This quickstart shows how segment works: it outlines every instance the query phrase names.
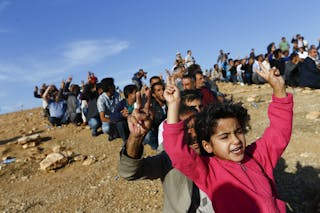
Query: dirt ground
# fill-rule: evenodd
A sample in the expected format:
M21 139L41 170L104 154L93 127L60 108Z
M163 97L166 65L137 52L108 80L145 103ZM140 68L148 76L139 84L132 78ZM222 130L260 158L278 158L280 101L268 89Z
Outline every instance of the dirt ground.
M143 212L162 212L163 194L160 180L152 181L145 180L129 182L119 177L117 172L119 153L122 143L120 139L108 142L107 135L100 135L93 138L88 127L70 125L52 128L46 119L42 117L41 108L37 108L8 114L0 115L0 177L0 212ZM320 112L320 90L315 90L296 88L297 89L288 88L288 92L293 93L295 102L294 111L294 121L292 138L275 171L275 175L280 198L287 202L288 212L320 212L319 202L320 198L320 118L309 118L311 111L315 114ZM266 110L271 98L271 88L266 85L241 86L224 83L219 83L220 92L228 94L236 101L242 101L249 110L251 117L251 129L247 136L247 141L253 141L261 135L268 124ZM65 167L49 172L39 170L40 162L50 153L55 145L59 145L66 150L72 151L74 156L90 156L97 161L90 165L83 165L83 161L70 161ZM26 148L16 141L24 135L30 135L39 133L41 138L38 146ZM4 164L3 160L9 157L16 158L14 162ZM146 155L155 154L147 145Z

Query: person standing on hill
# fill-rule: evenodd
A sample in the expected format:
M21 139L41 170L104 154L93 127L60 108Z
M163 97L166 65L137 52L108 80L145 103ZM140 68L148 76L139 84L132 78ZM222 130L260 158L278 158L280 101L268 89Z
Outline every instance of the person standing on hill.
M192 51L191 50L187 50L187 54L185 58L185 64L187 68L193 64L195 64L195 60L193 56L192 55Z
M133 74L135 75L132 78L133 85L134 84L137 86L138 90L139 91L140 91L143 85L142 82L142 80L143 76L146 80L147 76L147 71L146 73L143 69L139 69L139 71Z
M291 50L290 49L290 46L287 40L286 41L286 37L282 37L281 40L281 42L279 44L279 50L280 48L282 52L287 51Z

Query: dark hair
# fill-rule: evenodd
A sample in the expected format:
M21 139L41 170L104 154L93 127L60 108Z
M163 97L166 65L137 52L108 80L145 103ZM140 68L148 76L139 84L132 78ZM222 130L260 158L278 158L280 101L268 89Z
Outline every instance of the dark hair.
M195 77L197 75L195 74L199 74L203 75L203 72L201 70L197 70L194 74Z
M233 118L237 119L244 133L246 133L248 124L250 120L250 116L247 111L242 105L242 103L235 103L231 101L225 101L227 102L219 103L221 102L211 104L206 107L198 114L195 127L199 145L201 150L202 154L207 154L202 146L202 140L210 141L211 136L215 133L219 120L227 118Z
M193 101L196 100L202 100L202 95L199 90L184 90L181 94L181 104L183 105L187 102Z
M189 123L191 119L195 119L196 115L197 117L198 111L193 107L182 105L181 105L179 109L179 116L180 120L183 116L187 116L190 115L189 117L185 117L183 121L184 123L184 131L185 129L184 142L189 146L195 143L196 143L196 138L194 139L190 137L188 137L188 129L190 128L194 128L194 126L190 127L188 127L188 123Z
M161 78L158 76L152 76L149 80L150 86L151 84L151 82L155 79L159 79L160 83L161 82Z
M70 92L74 93L76 96L80 93L80 86L77 84L72 84L70 87Z
M190 80L195 82L195 76L190 74L186 74L188 75L183 75L182 79L190 79Z
M277 49L274 51L274 55L277 60L281 55L282 52L281 49Z
M151 87L151 92L154 93L154 90L155 86L159 85L163 86L163 90L164 88L164 84L161 82L156 82L158 83L154 83Z
M134 91L138 91L137 86L132 84L128 85L127 84L124 88L124 94L125 98L128 98L128 95L134 92Z
M101 89L103 89L103 87L102 83L97 83L96 86L96 90Z
M179 117L187 114L191 112L195 114L198 114L198 111L193 107L187 106L182 104L181 106L180 104L179 113Z
M193 75L195 75L196 72L200 70L201 72L201 68L199 64L193 64L191 65L187 68L187 70L188 74Z
M298 53L294 52L290 54L290 60L293 60L293 58L298 56Z
M103 79L102 79L100 83L102 84L102 88L104 92L108 92L112 89L110 88L115 88L114 81L114 79L112 78L105 78Z

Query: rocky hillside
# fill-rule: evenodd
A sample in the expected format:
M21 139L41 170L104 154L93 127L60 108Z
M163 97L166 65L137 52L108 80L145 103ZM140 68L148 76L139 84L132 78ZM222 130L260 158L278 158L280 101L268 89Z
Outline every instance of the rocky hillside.
M0 212L7 212L149 212L162 212L162 189L160 180L127 182L117 175L117 165L122 142L119 138L109 143L107 135L100 135L96 138L91 137L90 131L87 127L70 125L59 127L51 127L41 113L41 109L39 108L8 114L0 115ZM294 125L292 138L275 171L275 176L280 197L287 202L288 212L319 212L320 184L320 90L315 90L296 88L297 89L288 88L288 92L293 93L295 102L294 113ZM271 89L268 85L256 86L243 86L224 83L219 83L220 90L236 101L241 101L248 108L251 115L251 129L247 136L247 141L253 141L261 135L268 124L266 112L271 95ZM146 146L146 155L155 153ZM55 159L55 163L50 163L51 159Z

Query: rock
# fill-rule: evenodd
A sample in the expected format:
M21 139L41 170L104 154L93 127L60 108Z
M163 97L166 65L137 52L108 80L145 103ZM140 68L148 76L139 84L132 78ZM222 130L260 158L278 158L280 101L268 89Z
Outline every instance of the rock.
M53 170L58 169L65 166L68 162L68 161L67 157L66 157L60 153L50 153L45 159L40 162L40 170Z
M25 176L21 177L22 182L23 181L26 181L28 178L28 176Z
M261 97L257 95L253 95L251 97L250 95L247 99L246 98L247 102L260 102L261 101Z
M70 158L72 158L74 156L74 152L73 152L70 150L65 150L67 151L63 151L62 154L67 157Z
M306 115L306 119L315 120L315 119L319 119L320 117L320 111L312 111L314 112L310 112Z
M28 148L28 144L27 143L23 145L22 146L23 149L27 149Z
M32 147L36 147L37 143L36 145L36 142L30 142L32 143L27 143L22 146L23 149L26 149Z
M59 145L56 145L52 147L52 151L55 153L59 153L63 151L65 149Z
M88 156L80 155L76 155L78 156L74 156L73 159L75 161L84 161L87 157Z
M88 166L93 164L98 160L93 156L89 156L87 159L86 158L82 164L83 165Z
M33 134L35 135L24 136L18 139L18 144L22 145L27 143L30 142L34 141L37 142L41 139L40 134Z

